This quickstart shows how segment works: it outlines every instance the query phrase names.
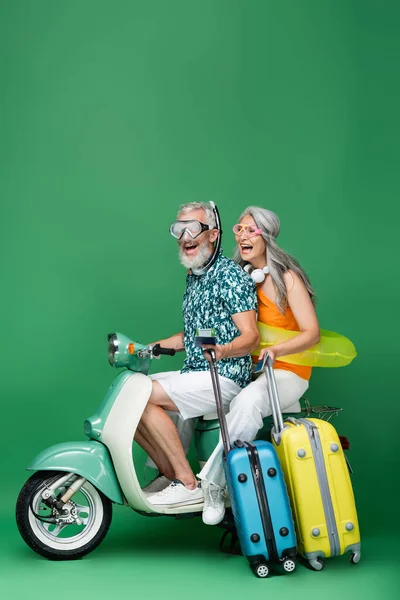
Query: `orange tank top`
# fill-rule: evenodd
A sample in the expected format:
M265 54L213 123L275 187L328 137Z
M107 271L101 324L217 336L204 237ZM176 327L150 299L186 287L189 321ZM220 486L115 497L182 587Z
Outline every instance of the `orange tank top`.
M258 305L258 320L268 325L294 331L301 331L291 309L288 306L284 315L280 312L275 303L268 298L259 287L257 287ZM293 372L305 380L309 380L311 376L312 367L291 364L277 360L274 365L274 369L280 369Z

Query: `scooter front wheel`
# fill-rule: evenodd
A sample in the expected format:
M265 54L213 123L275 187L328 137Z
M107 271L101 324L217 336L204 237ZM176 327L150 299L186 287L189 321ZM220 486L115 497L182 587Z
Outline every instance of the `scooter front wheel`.
M25 483L18 497L16 508L16 519L18 528L23 539L35 552L51 560L71 560L80 558L92 551L99 545L104 538L111 523L112 515L112 508L111 501L87 481L64 507L64 511L59 511L44 505L42 494L48 486L63 478L67 474L60 472L41 471L36 473ZM61 497L71 485L75 477L71 475L71 480L65 481L55 490L55 496Z

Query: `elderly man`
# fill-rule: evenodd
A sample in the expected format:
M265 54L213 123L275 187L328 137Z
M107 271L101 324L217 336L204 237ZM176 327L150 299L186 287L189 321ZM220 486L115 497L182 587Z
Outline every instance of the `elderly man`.
M195 346L196 328L215 328L217 337L216 353L223 402L227 410L231 401L251 380L251 364L250 353L259 345L259 336L256 324L256 296L253 282L241 268L219 250L220 232L216 218L218 214L215 207L202 203L189 203L181 207L176 221L170 227L171 234L178 240L180 261L188 271L183 302L184 331L158 342L163 346L187 352L182 371L152 375L152 392L147 406L142 416L135 438L156 464L161 474L147 488L148 500L156 505L179 506L207 502L207 496L204 491L209 484L203 481L203 489L196 478L188 462L175 425L168 413L176 413L183 421L209 413L215 412L215 401L208 363L201 348Z

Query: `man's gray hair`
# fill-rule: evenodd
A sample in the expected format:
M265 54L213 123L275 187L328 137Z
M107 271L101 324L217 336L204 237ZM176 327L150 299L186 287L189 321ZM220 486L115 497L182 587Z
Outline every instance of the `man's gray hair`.
M202 202L192 202L181 205L178 212L178 216L183 214L184 215L190 212L198 210L204 210L206 217L206 224L209 225L210 229L216 229L216 223L215 216L213 210L210 205L210 204Z

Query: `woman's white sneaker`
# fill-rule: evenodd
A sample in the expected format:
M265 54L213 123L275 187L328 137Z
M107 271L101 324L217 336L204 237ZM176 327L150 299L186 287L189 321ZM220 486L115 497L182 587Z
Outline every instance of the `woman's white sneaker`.
M157 506L172 506L176 507L194 504L198 504L203 502L203 491L199 483L195 489L191 490L186 487L180 480L176 479L167 487L161 491L147 497L148 501Z
M142 492L148 495L152 495L161 491L171 484L171 480L162 474L158 474L149 484L142 488Z
M202 486L204 494L204 505L202 518L204 523L210 525L216 525L223 520L225 513L225 492L224 488L212 483L202 480Z

